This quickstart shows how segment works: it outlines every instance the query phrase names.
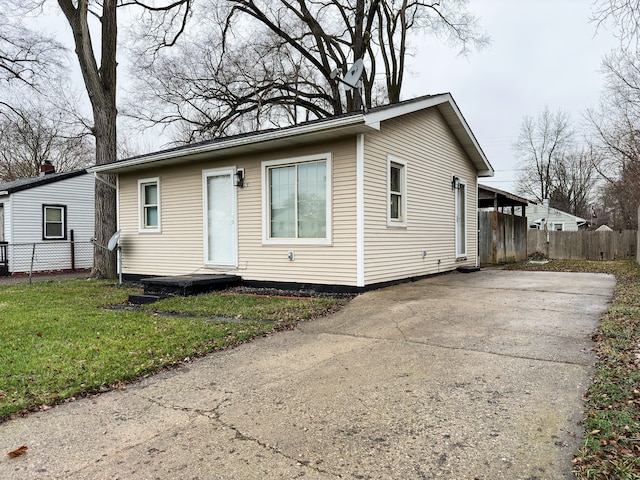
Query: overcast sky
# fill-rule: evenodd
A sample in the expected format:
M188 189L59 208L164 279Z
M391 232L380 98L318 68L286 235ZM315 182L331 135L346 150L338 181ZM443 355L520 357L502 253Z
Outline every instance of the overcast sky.
M407 79L402 97L406 99L427 94L450 92L453 96L496 172L494 179L482 178L479 182L515 193L513 181L515 164L511 146L517 138L524 115L536 116L547 104L553 113L560 109L569 113L578 126L584 110L597 104L605 80L599 71L602 57L618 44L610 31L600 29L596 35L596 24L589 22L592 1L586 0L470 0L470 10L480 17L480 23L492 40L492 44L479 52L473 52L467 57L457 57L453 51L441 42L429 39L420 42L417 55L412 61L412 71L420 73Z
M481 26L491 38L491 45L478 52L472 52L466 57L456 56L457 51L438 40L424 36L415 44L416 56L408 60L410 72L406 74L402 98L407 99L423 95L450 92L453 96L496 172L496 177L480 179L482 183L515 193L514 176L516 167L512 149L525 115L536 116L546 105L554 112L560 110L568 112L579 126L584 109L595 106L601 94L604 81L603 75L599 72L603 55L608 53L618 44L610 30L600 29L596 35L596 25L590 21L592 0L469 0L469 9L479 17ZM53 10L57 12L55 24L62 40L71 44L71 33L59 11ZM120 84L126 83L126 74L121 63ZM72 57L75 70L77 61Z

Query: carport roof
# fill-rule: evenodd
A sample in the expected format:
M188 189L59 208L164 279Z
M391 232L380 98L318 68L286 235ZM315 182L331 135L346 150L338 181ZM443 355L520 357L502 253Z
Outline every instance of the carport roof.
M508 192L504 191L489 186L478 184L478 208L505 207L512 206L525 207L529 204L528 200Z

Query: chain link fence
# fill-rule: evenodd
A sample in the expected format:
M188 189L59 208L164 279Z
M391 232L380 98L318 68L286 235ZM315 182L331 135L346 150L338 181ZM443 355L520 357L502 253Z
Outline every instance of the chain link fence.
M92 268L94 255L94 244L89 241L84 242L74 241L57 241L53 242L15 243L0 243L0 274L5 275L72 271L79 270L87 270Z

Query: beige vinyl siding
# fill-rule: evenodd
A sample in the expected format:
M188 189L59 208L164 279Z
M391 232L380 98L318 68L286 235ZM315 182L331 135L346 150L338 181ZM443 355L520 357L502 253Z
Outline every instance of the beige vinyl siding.
M120 226L122 230L123 273L138 275L172 275L194 273L235 273L248 280L347 285L356 285L355 167L355 137L326 144L202 162L175 167L154 168L119 176ZM332 246L287 245L262 245L262 162L322 153L330 153L332 158ZM238 267L213 267L204 265L204 242L202 172L211 168L245 168L245 188L235 188L237 200ZM160 187L161 233L138 233L138 202L137 179L159 177ZM295 260L290 262L286 256L291 249L295 252Z
M434 108L382 122L381 131L365 136L365 174L364 185L365 207L364 233L365 285L452 270L461 265L476 265L477 186L476 171L438 111ZM387 227L387 158L388 154L408 162L406 168L407 219L405 228ZM467 256L465 261L456 261L455 242L455 193L451 186L453 174L467 182ZM423 249L427 251L427 257L422 256Z

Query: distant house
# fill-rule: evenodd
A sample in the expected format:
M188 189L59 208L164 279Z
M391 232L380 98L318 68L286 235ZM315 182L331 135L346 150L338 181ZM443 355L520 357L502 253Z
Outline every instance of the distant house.
M583 218L575 216L557 209L537 204L529 204L526 209L526 214L530 229L544 229L546 224L549 231L577 231L582 227L587 226L587 220Z
M171 276L189 274L234 274L247 284L312 285L317 288L358 290L477 264L477 178L494 175L491 166L450 94L440 94L288 127L228 137L121 160L111 164L92 167L90 171L118 174L118 223L124 278L133 280L151 276Z
M1 274L25 273L31 271L54 271L87 268L92 268L92 251L72 256L72 240L84 244L84 250L94 234L94 176L83 170L66 173L56 173L50 165L43 165L43 173L38 177L20 179L0 185L0 270Z

